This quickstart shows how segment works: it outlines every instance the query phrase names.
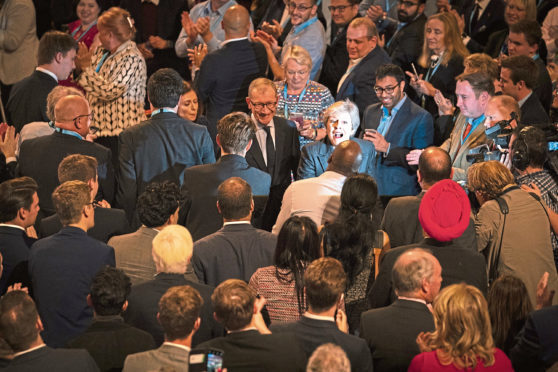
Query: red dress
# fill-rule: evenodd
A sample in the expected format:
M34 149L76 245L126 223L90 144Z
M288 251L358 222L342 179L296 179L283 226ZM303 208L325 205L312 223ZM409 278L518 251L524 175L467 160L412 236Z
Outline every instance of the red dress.
M69 29L69 32L72 36L78 43L83 42L89 48L90 48L98 31L96 22L89 27L85 30L81 30L81 21L78 19L68 25ZM59 85L74 87L83 90L71 77L59 82Z
M415 356L412 361L408 369L408 372L438 371L447 372L474 371L506 372L513 371L513 368L511 362L501 349L495 348L494 351L494 355L495 361L493 365L485 367L479 358L477 362L477 367L474 369L458 369L454 364L448 365L442 365L437 356L436 351L424 352Z

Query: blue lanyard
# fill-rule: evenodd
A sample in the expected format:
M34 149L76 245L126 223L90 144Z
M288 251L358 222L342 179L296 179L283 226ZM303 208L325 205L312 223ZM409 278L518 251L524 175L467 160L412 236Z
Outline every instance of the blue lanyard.
M283 93L283 97L285 102L284 107L284 116L287 120L288 118L288 113L289 113L287 97L287 85L286 81L284 86ZM294 107L290 112L297 112L298 106L302 100L304 96L309 83L309 80L308 80L303 90L299 95L298 101Z
M98 64L96 67L95 71L98 73L100 70L103 64L110 53L109 51L105 51Z
M483 122L485 120L485 116L484 114L479 117L475 119L470 123L471 127L471 129L465 138L463 140L463 136L461 134L461 146L466 141L479 124ZM463 130L461 133L463 134L466 128L466 125L463 129Z
M296 35L302 31L306 28L314 23L319 19L316 16L311 19L308 20L302 24L297 27L298 26L293 27L293 31L292 29L293 35Z
M435 74L441 63L442 59L442 55L440 55L438 61L434 67L433 69L431 65L430 68L428 70L424 80L428 82L430 81L431 77Z
M77 40L75 41L80 42L82 38L86 35L93 26L97 24L97 20L95 20L80 36ZM73 37L75 37L75 36L81 27L82 26L78 27L71 33L72 38Z
M79 133L60 128L56 127L58 128L55 128L55 131L60 133L73 136L80 139L81 140L83 140L83 138Z
M171 113L176 113L172 110L167 108L159 108L161 109L157 109L153 111L152 110L151 117L152 117L160 113L164 112Z

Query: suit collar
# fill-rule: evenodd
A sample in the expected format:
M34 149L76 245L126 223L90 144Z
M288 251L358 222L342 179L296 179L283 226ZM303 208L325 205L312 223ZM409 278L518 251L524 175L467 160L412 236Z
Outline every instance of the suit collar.
M377 46L365 56L362 59L352 70L349 74L344 80L342 85L338 91L337 96L341 96L347 88L347 87L352 80L354 75L362 68L369 68L366 65L367 62L372 59L379 53L381 48Z
M224 164L235 163L239 163L247 166L247 162L244 156L239 155L235 154L229 154L227 155L221 156L217 161L216 163L226 165ZM258 144L253 142L252 146L258 146Z
M315 328L332 328L337 329L337 327L336 323L328 320L323 320L310 318L304 315L303 315L298 322L301 324L307 325L307 326Z
M244 223L240 224L228 224L223 226L223 227L219 230L224 232L241 231L254 230L255 228L249 223Z
M159 231L149 227L143 225L135 232L139 233L137 234L146 235L153 238L159 233Z
M427 306L424 304L420 302L407 300L403 299L397 299L397 300L393 302L390 306L402 308L411 308L419 310L426 311L430 312Z
M85 231L80 228L72 226L64 226L56 235L66 234L73 235L78 235L87 236L87 235L86 231Z

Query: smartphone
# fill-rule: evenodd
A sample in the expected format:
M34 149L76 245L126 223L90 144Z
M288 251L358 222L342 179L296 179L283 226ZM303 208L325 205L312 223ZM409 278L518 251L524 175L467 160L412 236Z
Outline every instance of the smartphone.
M303 127L304 120L303 115L303 113L295 112L293 112L289 114L289 120L291 120L294 122L295 122L297 129L299 132Z
M189 364L189 372L218 372L222 371L223 359L223 351L218 349L194 349L190 351Z
M367 128L366 130L365 128L365 133L369 133L373 134L377 133L377 130L375 129Z

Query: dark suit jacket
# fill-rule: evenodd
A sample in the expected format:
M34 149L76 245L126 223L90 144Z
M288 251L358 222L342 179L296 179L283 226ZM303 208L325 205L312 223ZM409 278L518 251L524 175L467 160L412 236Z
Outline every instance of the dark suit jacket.
M55 213L51 198L51 194L59 184L57 171L60 163L66 156L73 154L89 155L96 158L98 163L99 193L96 197L106 199L110 204L114 196L115 179L113 166L111 160L111 151L105 147L98 144L83 140L76 137L58 132L54 132L53 134L26 140L21 145L17 172L19 176L28 176L33 178L39 186L38 193L41 210L45 216Z
M95 226L89 230L88 229L87 235L105 243L113 236L126 234L131 232L124 210L119 209L96 207L94 212ZM39 235L41 238L49 236L54 234L62 229L62 225L58 216L56 214L40 220Z
M258 268L269 266L275 264L273 259L276 243L276 236L266 231L257 229L249 224L229 224L212 234L195 242L192 263L195 272L200 281L211 286L216 286L230 278L239 279L249 282L252 275Z
M543 59L540 57L535 60L535 62L538 68L538 74L537 85L534 90L534 94L535 93L539 99L541 104L545 112L548 116L552 102L552 92L553 90L552 85L552 81L550 77L547 69Z
M546 371L549 367L558 362L558 344L556 334L558 331L558 325L556 321L558 314L558 305L545 308L530 313L527 319L524 327L516 339L516 343L510 353L510 358L516 372L531 372Z
M58 347L64 346L68 341L81 333L89 326L93 313L92 309L87 304L86 298L90 291L91 281L98 271L108 265L115 267L114 249L86 235L86 232L76 227L67 226L56 234L40 240L33 244L29 259L29 271L33 285L34 298L45 328L43 335L44 340L49 346Z
M195 165L211 163L215 161L213 144L206 128L179 117L175 113L161 112L150 119L127 129L119 135L119 163L118 188L116 198L118 205L125 210L129 221L133 221L137 198L149 183L154 182L172 181L179 185L183 184L185 169Z
M353 335L347 334L339 330L335 322L331 321L314 319L304 316L302 316L299 321L277 326L272 326L272 332L291 332L295 334L307 358L310 358L315 349L321 345L327 343L332 343L341 347L345 352L350 362L352 371L372 371L372 361L366 343L361 339Z
M509 31L507 27L499 31L492 33L489 37L486 45L483 52L489 55L494 58L496 58L501 54L502 45L506 42Z
M183 190L188 193L189 207L185 207L181 215L181 220L191 233L194 241L198 240L219 230L223 225L223 219L216 207L217 197L217 189L221 183L231 177L240 177L250 184L255 201L255 207L253 218L256 223L260 223L270 190L271 178L269 174L249 165L244 157L237 155L224 155L216 163L192 167L185 171ZM257 146L257 143L252 145Z
M361 317L361 336L369 346L374 364L374 371L378 372L391 371L406 371L413 357L420 353L415 340L420 332L434 331L435 327L433 317L429 309L423 304L418 302L398 299L389 306L364 312Z
M68 343L68 347L75 349L86 349L93 358L101 371L120 371L124 365L124 361L128 355L152 349L156 347L152 336L148 333L124 323L122 318L118 315L114 316L101 316L95 317L92 323L83 334L74 339Z
M412 169L408 164L405 157L408 152L413 149L424 149L433 143L433 127L432 116L413 102L407 97L393 119L384 139L392 145L386 157L383 153L378 153L376 157L372 159L379 195L397 196L402 195L416 195L419 191L419 187L417 182L416 169ZM383 114L381 102L368 107L364 113L364 119L361 124L362 134L367 128L377 129L380 123Z
M295 337L292 333L273 334L261 334L255 330L249 330L227 334L225 337L220 337L201 344L197 348L216 348L224 351L223 360L223 367L232 372L239 371L264 371L273 372L294 371L305 371L306 365L306 359Z
M375 72L378 67L385 64L391 63L391 59L383 49L378 46L367 55L359 63L350 73L344 81L337 93L336 97L336 101L340 101L348 98L357 105L361 117L366 107L379 101L374 91L374 87L376 80L376 76Z
M99 370L95 362L88 352L84 350L54 349L46 346L14 358L8 366L1 371L10 372L25 372L48 371L83 372L98 372Z
M336 92L339 81L348 68L349 58L346 45L346 34L348 25L340 28L331 21L331 39L329 44L326 49L319 82L327 87L332 92Z
M305 145L302 149L299 165L297 171L298 179L303 179L317 177L326 171L328 165L328 161L335 148L335 147L330 144L327 138L322 141L316 141ZM356 138L351 138L351 140L357 142L360 146L362 152L363 158L359 171L361 173L366 173L374 177L374 164L372 159L373 151L373 145L371 142Z
M270 231L274 224L279 212L284 192L291 182L291 174L296 175L300 154L300 148L298 132L295 126L291 126L286 119L275 116L273 118L275 129L275 148L276 152L274 172L271 176L271 188L262 223L262 228ZM263 171L267 172L267 168L255 133L252 139L252 145L245 158L249 165Z
M382 230L388 234L391 248L418 243L424 239L423 230L418 217L418 212L422 198L426 192L424 191L415 196L407 196L390 199L383 216L382 225ZM477 249L476 238L473 219L471 217L469 224L466 230L460 237L455 239L455 243L459 246L472 251L476 253Z
M181 13L188 10L187 0L160 0L156 8L156 32L153 36L158 36L165 40L169 40L175 42L181 30ZM147 76L161 68L172 68L179 72L183 78L189 79L187 59L177 57L173 46L169 48L163 49L152 49L154 57L146 60L147 70ZM134 26L136 31L135 43L144 43L148 41L147 35L145 35L142 13L141 0L121 0L119 6L129 11L134 22Z
M422 248L429 249L438 260L442 268L442 288L449 285L464 282L480 289L483 293L487 293L487 285L486 262L484 256L476 252L472 251L470 247L463 247L458 245L455 241L443 243L430 238L428 238L419 243L404 246L388 251L381 262L379 272L369 294L369 302L372 308L384 307L392 303L396 297L392 287L391 273L395 262L400 255L406 251L413 248Z
M213 288L199 283L195 283L186 279L183 274L159 273L153 280L133 286L128 301L129 304L124 316L125 321L130 324L151 334L158 346L164 341L164 332L156 317L159 310L158 305L159 300L170 287L188 285L197 290L200 294L203 300L203 304L200 315L201 319L201 327L194 335L193 342L193 346L216 337L222 336L224 331L221 326L216 323L213 317L213 311L211 299Z
M208 54L204 59L195 81L201 101L205 104L207 118L211 126L216 127L218 120L230 112L237 111L249 112L246 101L249 85L255 78L265 77L268 66L265 48L260 43L254 43L246 39L226 43L223 47Z
M25 231L17 228L5 226L0 226L0 252L3 258L3 272L0 279L0 294L4 294L9 284L9 280L15 267L28 260L30 247L37 240L32 238L27 237Z
M0 183L1 183L7 180L13 179L15 176L16 169L17 165L17 161L12 161L8 163L6 163L6 159L3 153L0 153Z
M47 122L50 120L46 115L46 99L51 90L58 85L58 82L49 75L40 71L35 71L29 76L15 84L11 90L6 108L7 119L9 124L15 127L19 133L24 125L34 121Z
M473 11L475 2L468 2L464 9L463 13L465 24L464 32L471 38L466 46L471 53L478 53L482 52L491 34L506 28L506 24L504 20L504 14L505 2L501 0L491 0L486 7L478 20L471 21Z
M426 16L422 13L420 16L400 29L386 45L386 51L393 63L399 66L405 71L413 71L411 63L417 65L417 61L422 51L422 48L424 36L424 29L426 21Z
M545 111L539 99L534 91L530 96L524 103L521 107L521 117L520 121L523 126L533 125L543 127L550 123L550 119L548 115Z

